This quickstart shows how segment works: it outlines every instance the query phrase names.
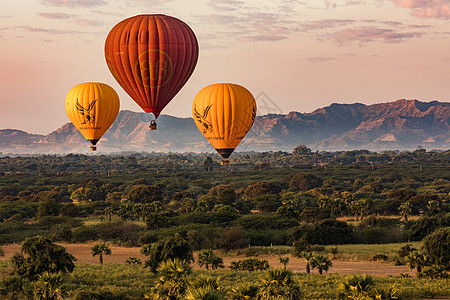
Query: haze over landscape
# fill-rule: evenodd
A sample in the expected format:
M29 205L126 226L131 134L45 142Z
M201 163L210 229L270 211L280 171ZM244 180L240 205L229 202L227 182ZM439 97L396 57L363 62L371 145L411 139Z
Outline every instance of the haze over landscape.
M247 87L256 97L262 93L271 102L259 103L259 116L274 113L287 115L291 111L304 113L336 103L348 104L358 102L367 105L403 99L417 99L424 102L435 100L449 102L448 92L450 35L450 3L445 0L422 1L416 0L317 1L209 0L199 1L175 0L132 0L116 1L94 0L25 0L21 1L1 1L0 6L0 77L0 129L20 129L29 133L45 135L68 122L63 103L68 91L79 82L98 81L109 84L119 93L122 110L141 112L139 108L114 80L107 68L103 54L104 42L108 31L119 21L133 15L145 13L160 13L175 16L189 24L196 34L200 45L200 55L198 64L190 80L162 113L178 117L191 117L191 104L196 93L206 85L217 82L235 82Z

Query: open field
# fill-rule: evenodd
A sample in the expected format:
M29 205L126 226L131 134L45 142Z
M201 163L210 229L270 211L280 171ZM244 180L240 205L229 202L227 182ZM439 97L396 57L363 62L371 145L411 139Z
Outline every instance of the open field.
M398 276L402 273L414 276L414 273L406 266L396 266L391 262L373 262L365 260L357 261L355 259L357 254L355 254L352 260L340 260L338 255L338 260L332 260L333 266L329 271L329 274L351 274L355 273L364 274L368 274L376 276ZM143 261L147 258L140 253L140 247L130 247L110 246L113 255L104 255L104 263L125 263L130 256L138 257ZM98 257L93 257L90 250L94 243L88 243L84 244L60 244L70 253L76 257L78 263L100 264ZM303 259L290 256L290 260L288 266L293 272L305 272L306 265ZM16 252L20 251L20 244L2 246L6 256L0 258L2 260L7 260ZM281 267L278 255L259 255L258 258L268 260L270 266L275 267ZM231 262L237 260L246 258L243 256L224 256L223 258L225 267L230 266ZM378 245L377 249L373 249L377 254L384 245ZM364 245L352 245L354 250L360 246L364 249ZM317 270L312 270L312 273L317 273ZM194 267L197 268L196 264Z

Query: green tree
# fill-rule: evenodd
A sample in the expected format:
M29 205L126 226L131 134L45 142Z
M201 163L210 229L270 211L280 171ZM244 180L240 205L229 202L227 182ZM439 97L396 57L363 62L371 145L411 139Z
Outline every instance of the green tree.
M431 234L425 237L423 241L424 247L431 257L434 264L441 266L448 270L450 267L450 227L445 227L447 228L442 228L437 230Z
M261 282L261 290L260 299L264 300L275 299L300 299L300 289L293 279L292 276L292 272L289 270L281 268L275 268L267 270L265 275Z
M64 278L62 272L52 273L48 272L44 272L38 276L38 280L33 283L32 292L33 290L33 299L48 300L60 300L64 299L65 293L63 289L63 284Z
M97 244L91 247L91 252L94 257L98 255L100 264L103 264L103 255L111 255L111 250L106 243L100 243L102 244Z
M188 285L188 276L192 273L192 269L186 261L176 258L174 259L169 259L160 263L156 269L157 274L159 275L156 284L152 288L149 295L146 295L146 298L166 300L168 299L173 300L183 299L187 289Z
M312 150L304 145L299 145L293 150L293 154L299 156L308 156L312 155Z
M440 211L440 204L438 201L434 200L429 200L431 201L428 201L426 209L426 215L428 216L432 216L438 214Z
M367 295L374 284L373 278L369 275L348 275L344 277L344 278L338 289L339 289L339 299L355 299L353 300L359 299L364 300L362 299L367 299Z
M429 255L425 252L421 252L421 251L417 250L413 251L409 254L407 263L411 270L417 269L416 270L418 275L419 274L420 274L425 266L427 266L431 265L431 259Z
M333 259L337 259L336 256L338 253L338 247L332 247L330 250L331 254L332 252L333 258Z
M3 278L0 283L0 295L7 297L7 299L14 300L19 299L19 296L24 292L24 288L26 281L21 277L17 275L11 275L13 276L8 276Z
M408 217L412 212L412 207L410 201L402 203L399 207L399 210L401 214L403 220L406 222L408 221Z
M187 290L185 297L186 300L202 300L204 299L213 300L217 299L218 300L224 299L224 292L220 286L219 280L217 277L213 277L197 276L194 280L190 282L190 285Z
M197 263L198 263L200 267L204 265L208 271L209 267L214 270L218 268L224 268L223 259L215 254L214 251L210 250L203 250L198 253L198 258Z
M248 244L248 239L245 238L245 232L243 228L241 227L232 227L225 229L222 233L220 237L219 244L220 248L225 250L228 251L241 248L247 244Z
M33 280L40 274L46 272L55 273L60 271L64 273L72 272L75 266L74 263L75 257L70 254L61 246L53 244L49 238L38 236L26 239L22 244L21 253L15 253L12 258L12 264L18 275Z
M315 255L312 260L310 264L312 269L317 268L319 272L319 274L323 275L323 271L328 272L328 269L332 267L332 263L331 260L327 257L320 255Z
M162 201L164 197L163 191L158 187L153 185L134 185L130 190L127 195L127 197L130 202L139 203L151 203L157 201Z
M127 264L137 265L141 265L142 263L142 262L139 258L135 257L129 257L126 261Z
M234 188L228 185L222 184L223 185L218 185L210 189L207 195L207 196L211 197L214 204L219 204L228 205L232 206L236 200L237 197Z
M288 258L290 257L281 257L280 255L279 260L279 262L282 264L284 269L286 269L290 259Z
M322 180L318 177L310 173L298 173L291 178L289 182L289 189L296 192L303 191L307 191L321 186L322 184Z
M306 273L309 274L310 274L311 270L311 266L314 260L315 256L313 252L307 251L309 252L303 252L301 255L301 257L305 260L306 264Z
M58 200L54 199L47 199L45 200L39 201L37 217L39 218L37 219L47 216L59 216L62 205Z
M176 259L176 258L190 262L194 260L193 257L192 250L188 242L187 242L178 234L173 235L175 236L170 236L157 242L152 244L146 245L141 249L141 253L149 257L149 259L145 262L145 266L150 268L152 272L156 272L156 270L159 264L169 259Z
M257 296L259 291L259 287L257 285L247 284L249 283L244 283L233 287L229 296L231 300L244 300L257 299Z
M263 182L257 182L248 186L247 187L244 192L245 197L246 197L251 200L254 199L259 196L264 195L273 194L277 194L281 192L281 188L273 183L269 182L261 181Z

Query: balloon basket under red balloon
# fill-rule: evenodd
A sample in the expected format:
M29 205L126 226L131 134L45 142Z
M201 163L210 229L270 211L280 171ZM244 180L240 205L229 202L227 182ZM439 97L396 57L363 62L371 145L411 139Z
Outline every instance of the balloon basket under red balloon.
M90 151L96 151L96 146L91 146L90 149Z

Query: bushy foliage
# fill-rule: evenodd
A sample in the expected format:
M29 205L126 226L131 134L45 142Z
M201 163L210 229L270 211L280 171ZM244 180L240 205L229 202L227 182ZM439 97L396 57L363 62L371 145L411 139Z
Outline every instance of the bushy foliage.
M277 194L281 192L281 188L273 183L269 182L261 181L263 182L257 182L248 186L247 187L244 192L244 196L251 200L253 200L259 196L264 195L273 194Z
M327 219L316 223L303 223L289 231L291 241L304 240L310 244L330 245L333 244L346 244L352 242L352 236L353 230L348 224L344 222L331 219Z
M232 261L230 267L230 269L234 270L247 271L251 272L259 270L266 270L270 267L268 261L266 260L261 260L254 258L247 258L247 259L236 261Z
M215 254L214 251L210 250L203 250L198 253L198 258L197 262L199 266L203 266L204 265L208 270L210 267L214 270L218 268L224 268L223 259Z
M302 191L306 191L319 187L321 187L322 183L321 179L315 175L311 173L298 173L291 178L289 182L289 190L297 192Z
M437 230L431 234L425 237L423 241L424 247L428 253L431 257L434 264L441 266L446 269L450 269L450 227L444 227L446 228L441 228Z
M428 217L423 217L413 222L409 223L406 227L405 234L408 239L412 241L417 241L421 240L426 236L430 234L436 230L436 229L450 226L450 213L445 214L439 214L434 216Z
M12 263L17 274L23 277L31 280L35 279L39 275L48 272L54 273L59 271L65 273L72 272L75 266L74 263L75 257L70 254L61 246L53 244L50 239L36 235L35 237L26 239L22 244L21 252L13 255L12 259Z
M149 259L145 261L145 266L150 268L152 272L156 272L156 270L159 264L170 259L177 259L184 260L188 262L193 261L193 257L192 250L190 246L179 234L175 234L174 236L170 236L151 244L145 246L141 249L141 253L149 257Z

